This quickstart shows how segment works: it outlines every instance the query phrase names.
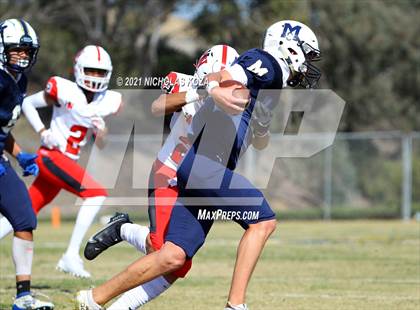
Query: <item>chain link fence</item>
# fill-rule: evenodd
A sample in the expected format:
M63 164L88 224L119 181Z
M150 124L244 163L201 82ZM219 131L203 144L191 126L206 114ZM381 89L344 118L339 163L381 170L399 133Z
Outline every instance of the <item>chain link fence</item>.
M279 218L321 218L325 219L358 218L396 218L400 217L407 220L420 210L420 132L407 133L397 132L364 132L362 133L341 133L337 134L334 144L323 151L309 158L278 158L274 166L268 185L264 191L272 206L279 210ZM262 183L259 179L260 171L270 168L262 153L250 148L241 167L242 172L246 174L255 183ZM272 144L276 140L276 136L272 136Z

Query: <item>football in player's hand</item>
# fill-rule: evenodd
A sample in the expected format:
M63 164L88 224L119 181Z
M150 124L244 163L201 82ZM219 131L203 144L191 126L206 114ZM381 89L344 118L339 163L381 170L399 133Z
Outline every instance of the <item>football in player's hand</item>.
M227 80L220 83L220 87L227 88L231 88L233 89L232 94L235 97L243 99L247 99L250 100L250 91L241 83L237 81L233 80Z

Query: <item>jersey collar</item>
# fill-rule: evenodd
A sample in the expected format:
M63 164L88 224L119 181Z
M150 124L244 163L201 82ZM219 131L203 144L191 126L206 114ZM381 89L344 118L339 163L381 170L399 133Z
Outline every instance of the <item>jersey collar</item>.
M18 73L16 76L16 79L15 77L7 68L3 63L0 63L0 69L6 72L13 80L14 81L17 83L18 83L22 75L22 73Z

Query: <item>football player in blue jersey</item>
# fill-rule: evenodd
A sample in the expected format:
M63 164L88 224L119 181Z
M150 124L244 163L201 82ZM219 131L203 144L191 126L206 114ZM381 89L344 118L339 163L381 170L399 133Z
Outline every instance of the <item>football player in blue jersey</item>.
M114 297L130 289L157 277L174 271L181 267L187 259L192 258L202 245L213 223L213 219L200 219L199 215L204 203L207 211L229 211L245 214L258 211L258 218L240 217L233 219L244 228L245 232L239 244L236 262L226 309L242 310L249 309L245 303L246 290L255 266L267 240L276 227L275 215L262 193L257 189L244 177L234 172L240 157L246 150L252 140L252 134L262 136L268 134L270 118L266 119L256 127L257 132L249 130L259 91L263 89L281 89L286 86L295 87L314 88L322 73L311 63L320 58L317 38L311 29L302 23L290 20L275 23L268 28L265 35L262 49L252 49L245 52L234 62L233 66L219 72L207 75L207 90L210 97L195 116L191 124L190 141L194 141L177 172L177 180L180 193L172 214L164 245L160 250L152 253L136 261L125 270L108 281L92 290L79 292L77 299L78 309L98 309ZM251 100L235 97L231 87L220 87L221 82L234 80L244 85L250 90ZM272 110L276 104L264 100ZM201 207L197 206L197 197Z
M29 309L49 310L54 308L52 303L42 301L32 296L30 289L31 272L33 253L33 236L32 232L36 227L37 222L25 184L18 176L5 156L4 151L14 156L23 170L23 176L34 175L38 174L39 169L35 162L37 156L33 154L23 153L10 132L20 115L22 102L26 92L27 80L24 72L32 67L36 60L39 44L37 36L33 28L25 21L21 19L9 19L0 24L0 147L0 213L7 218L13 227L14 231L12 254L16 270L16 281L17 293L12 310Z
M226 309L242 310L247 309L245 302L246 289L259 257L268 238L275 229L276 225L275 215L262 193L243 177L233 172L241 155L248 148L250 132L248 128L258 108L256 103L257 97L263 105L263 109L274 109L276 101L270 96L258 96L261 89L281 89L287 86L309 88L315 87L321 75L320 70L311 63L321 58L317 38L310 28L299 22L286 20L275 23L267 29L263 43L263 49L252 49L241 55L233 66L219 72L208 75L207 91L213 99L213 105L204 106L211 112L204 116L201 125L196 117L197 126L193 133L197 136L195 152L189 152L178 172L178 182L184 182L186 197L190 191L194 195L195 190L188 190L188 184L201 189L198 194L203 196L208 195L212 197L240 197L237 201L237 205L218 206L217 209L241 211L259 211L259 219L236 221L246 229L238 247L236 262ZM191 206L182 206L174 211L166 240L181 247L189 257L195 253L203 243L212 223L208 221L195 221L199 237L179 235L183 231L178 217L189 216L198 214ZM225 111L225 118L230 118L235 127L234 134L226 140L212 139L213 133L209 133L207 140L199 141L204 126L212 128L211 124L217 124L220 110ZM244 101L232 96L232 92L218 85L223 81L232 79L246 85L251 94L251 101L249 105ZM269 119L252 126L255 134L262 136L268 133ZM220 187L215 190L204 190L218 185L216 176L220 177ZM254 198L255 204L245 205ZM214 204L221 204L218 200ZM220 163L216 163L216 157Z

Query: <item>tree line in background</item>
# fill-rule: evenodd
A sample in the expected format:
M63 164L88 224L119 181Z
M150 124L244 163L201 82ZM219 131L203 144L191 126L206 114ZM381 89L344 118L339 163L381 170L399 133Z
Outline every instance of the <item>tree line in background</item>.
M187 16L196 30L197 37L192 39L201 42L196 57L209 45L224 43L230 44L240 52L261 45L264 30L273 22L283 19L295 19L310 25L319 38L323 59L319 64L323 72L321 87L333 89L346 100L347 105L340 129L346 131L399 129L404 130L420 129L420 94L419 79L420 55L415 37L420 31L420 24L417 20L420 6L420 0L378 1L344 0L340 1L314 0L293 1L263 0L230 1L226 0L195 1L189 0L94 0L90 1L74 0L58 0L54 1L40 0L17 0L13 1L0 1L0 16L2 20L12 17L22 17L32 23L40 35L42 45L37 66L32 75L32 82L41 85L51 74L70 75L73 57L78 49L88 43L100 44L109 50L113 59L116 75L133 76L165 75L170 69L191 73L191 64L195 62L195 58L181 53L166 44L167 38L161 35L160 28L170 15L176 13Z
M164 76L171 70L190 73L194 70L192 65L202 52L211 45L225 43L235 47L240 53L254 47L260 47L265 29L274 22L284 19L295 19L309 25L318 36L323 58L319 65L323 73L319 87L334 89L347 103L339 131L391 130L420 130L420 56L417 36L420 32L419 14L420 0L373 0L369 1L347 0L336 1L320 0L283 1L279 0L210 0L206 1L180 0L90 0L52 0L2 0L0 4L0 19L22 17L31 23L40 35L42 45L37 64L30 78L34 90L41 89L50 75L71 77L73 58L77 51L86 44L98 44L104 46L111 54L114 66L113 85L117 76ZM373 205L375 201L398 208L400 195L401 165L395 159L400 157L400 148L398 143L390 150L370 141L364 148L356 148L352 154L350 145L343 152L340 168L346 172L334 177L334 184L343 184L343 189L351 186L359 188L361 196ZM195 55L188 55L170 45L168 37L160 30L173 14L187 19L190 24L188 31L193 29L191 40L197 47ZM298 181L293 181L296 194L289 190L287 195L299 204L307 194ZM420 159L413 157L413 188L418 188L420 169ZM322 193L322 184L316 176L310 185L310 192ZM272 180L273 195L286 180L282 178ZM415 191L412 199L420 201L420 191ZM373 154L378 156L366 156L366 147ZM392 187L385 179L393 182Z

